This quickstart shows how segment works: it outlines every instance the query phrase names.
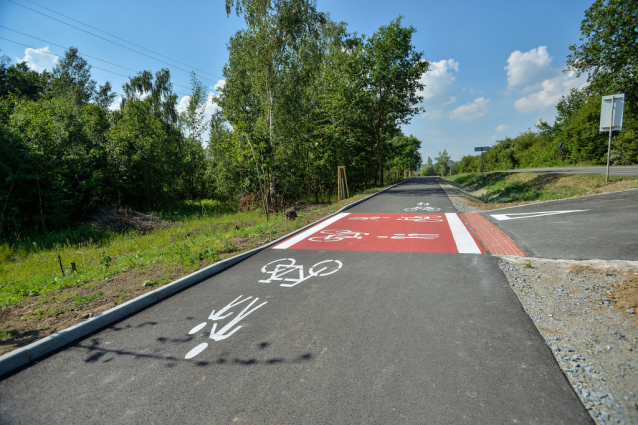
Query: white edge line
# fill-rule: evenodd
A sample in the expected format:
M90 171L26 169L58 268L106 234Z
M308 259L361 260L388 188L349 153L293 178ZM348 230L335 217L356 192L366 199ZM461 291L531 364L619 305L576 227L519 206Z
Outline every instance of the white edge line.
M292 246L317 232L333 223L350 214L351 213L340 213L336 215L291 238L278 245L275 246L271 249L287 249Z
M469 232L456 213L444 213L448 222L451 231L459 253L471 253L482 254L474 239Z

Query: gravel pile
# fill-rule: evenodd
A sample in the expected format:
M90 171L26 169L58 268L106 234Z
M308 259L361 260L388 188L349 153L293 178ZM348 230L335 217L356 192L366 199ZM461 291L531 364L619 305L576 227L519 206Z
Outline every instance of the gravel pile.
M535 258L500 256L499 265L522 304L525 310L532 319L577 393L595 421L600 424L638 424L638 321L632 309L618 310L614 299L618 285L638 275L638 262L576 261L540 259Z

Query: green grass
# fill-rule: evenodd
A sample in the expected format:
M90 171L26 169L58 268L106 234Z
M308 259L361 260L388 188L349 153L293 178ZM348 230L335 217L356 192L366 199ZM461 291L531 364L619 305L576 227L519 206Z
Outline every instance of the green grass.
M537 173L513 173L493 172L486 173L483 180L480 173L463 174L454 176L449 179L463 186L469 191L482 191L477 195L489 203L502 203L553 200L626 189L638 187L638 177L610 176L610 185L606 185L604 175L571 174Z
M47 295L64 288L98 286L119 274L132 269L141 272L151 267L174 270L187 274L205 265L218 261L221 255L238 251L233 239L237 237L256 238L261 242L275 240L275 235L293 230L301 226L300 221L287 222L284 214L272 214L268 222L261 211L236 212L236 207L218 204L208 200L201 202L187 202L162 214L172 222L169 226L142 234L134 231L122 233L71 230L43 235L39 237L0 244L0 308L18 304L30 298L38 297L42 304L46 303ZM170 281L172 275L168 272L163 275L144 282L142 286L158 287ZM315 208L328 214L351 201L343 201ZM74 298L74 307L80 309L97 298ZM60 313L42 307L37 314L44 317ZM75 262L78 272L70 272L70 262ZM60 271L58 254L62 260L65 272Z

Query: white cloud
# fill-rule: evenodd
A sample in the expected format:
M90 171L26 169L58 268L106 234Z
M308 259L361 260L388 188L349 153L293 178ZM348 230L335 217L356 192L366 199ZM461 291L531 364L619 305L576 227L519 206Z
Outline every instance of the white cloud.
M434 110L429 110L422 114L422 117L425 118L436 121L440 121L441 119L444 115L444 111L441 109L432 109Z
M459 63L451 59L447 60L442 60L438 62L431 62L429 71L423 74L420 81L422 83L426 86L419 94L426 99L445 95L451 91L454 87L455 78L452 74L452 71L458 72L459 68Z
M217 96L213 92L209 92L203 109L205 120L209 120L214 112L220 108L216 102ZM184 112L187 108L192 96L186 95L181 98L176 106L177 111L180 113Z
M441 105L446 106L456 102L457 100L458 99L454 96L450 96L452 97L449 97L448 101L446 101Z
M498 125L500 126L496 127L495 131L500 132L504 131L510 128L509 126L505 125Z
M58 60L58 56L51 55L49 50L49 46L45 46L44 48L40 49L35 49L29 48L25 49L25 55L23 59L16 58L19 63L23 62L27 62L30 69L35 70L33 71L41 72L46 69L50 71L54 67Z
M549 78L555 77L560 71L551 68L551 63L554 57L550 57L546 46L541 46L524 53L518 50L511 53L507 61L508 65L503 68L507 71L508 83L509 88L524 86L542 81Z
M519 113L537 112L547 119L553 118L554 108L563 95L567 94L572 87L582 87L586 82L587 75L576 77L575 72L562 73L560 68L551 68L552 58L548 52L546 46L540 46L524 53L516 51L511 54L507 61L508 65L504 68L507 72L509 92L514 91L524 96L518 99L514 105Z
M488 104L491 101L488 99L484 99L484 97L476 98L473 103L469 103L461 106L454 110L448 113L448 118L451 120L460 120L465 121L482 117L489 113Z
M216 110L220 109L217 103L216 102L217 97L211 92L210 91L206 102L206 103L204 112L207 118L208 120Z
M519 113L537 112L545 115L554 113L554 108L563 95L567 94L573 87L582 88L586 83L586 76L576 77L575 72L570 70L570 72L561 74L553 78L544 80L539 86L539 90L521 98L515 102L515 107Z
M117 97L113 103L107 108L112 111L119 110L122 99L121 97Z
M176 106L177 110L180 114L186 110L190 101L191 96L187 95L183 96Z
M213 90L218 91L218 92L225 86L226 80L222 79L221 79L213 86Z
M444 131L438 130L434 130L432 131L428 131L427 133L432 135L436 137L442 137L446 135L447 133Z

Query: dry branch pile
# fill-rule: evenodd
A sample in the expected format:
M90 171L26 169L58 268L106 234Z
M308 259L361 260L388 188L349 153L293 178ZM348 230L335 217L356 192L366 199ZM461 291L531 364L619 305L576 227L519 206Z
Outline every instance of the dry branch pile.
M240 212L245 212L251 210L258 209L262 207L261 202L261 197L259 193L250 193L242 199L240 203L238 208Z
M169 222L154 214L147 214L134 211L129 208L114 206L104 208L94 215L89 223L90 226L101 231L114 231L119 232L131 230L148 231L166 226Z

